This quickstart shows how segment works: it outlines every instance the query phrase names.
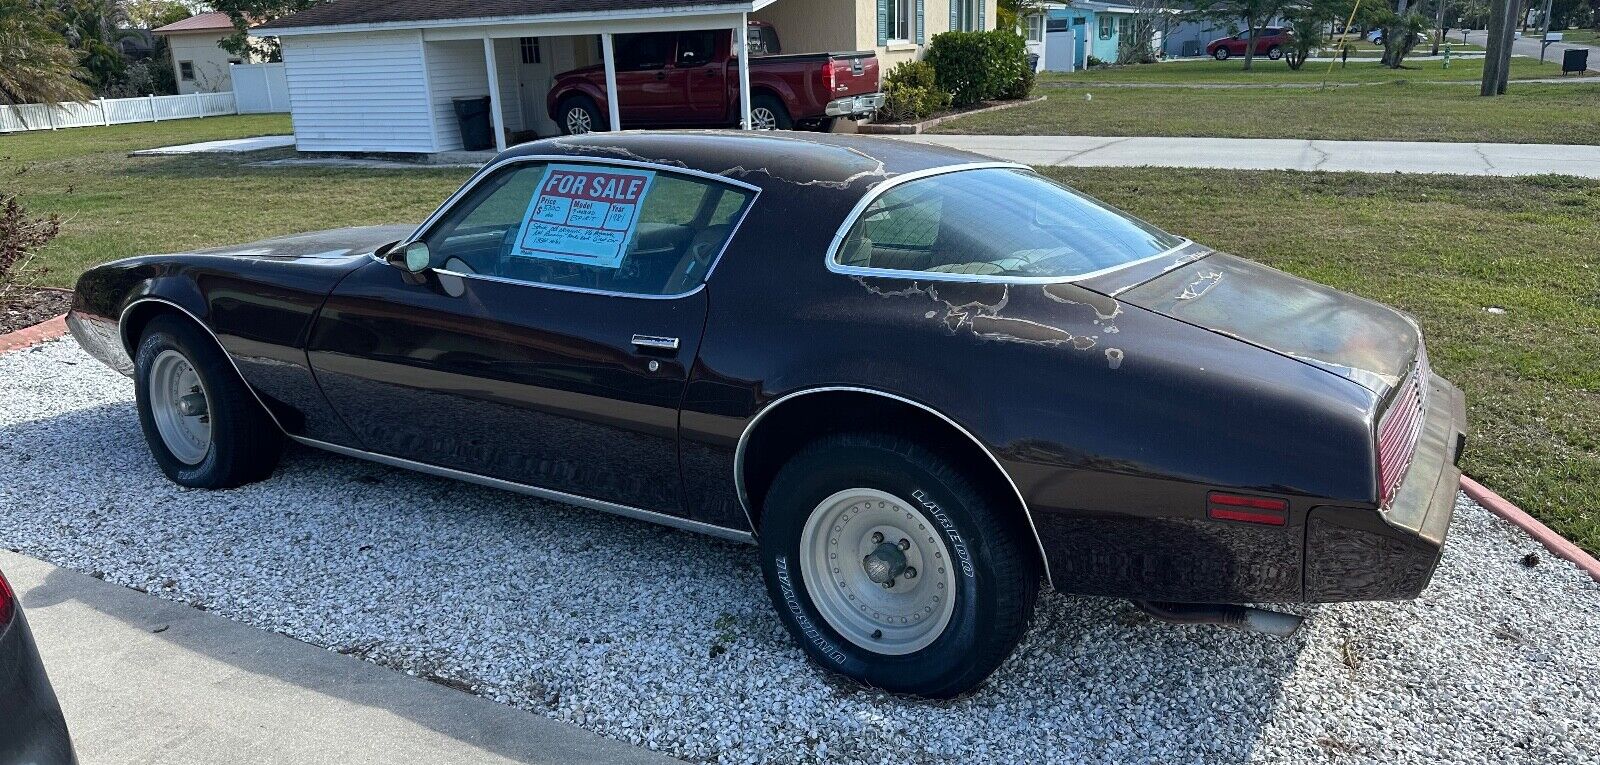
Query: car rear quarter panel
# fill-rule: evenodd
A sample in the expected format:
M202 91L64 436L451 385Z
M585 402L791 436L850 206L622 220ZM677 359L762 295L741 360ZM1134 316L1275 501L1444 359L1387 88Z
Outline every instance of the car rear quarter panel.
M1291 601L1301 599L1306 512L1319 503L1370 503L1374 489L1370 426L1371 392L1302 363L1071 285L970 284L852 276L827 271L823 260L835 227L814 222L838 219L821 199L810 213L768 220L768 228L747 226L713 277L707 332L682 419L689 500L739 513L737 496L718 477L731 474L734 448L751 414L778 397L808 388L844 385L878 390L928 405L970 431L996 457L1025 498L1058 588L1081 593L1197 601ZM1287 526L1272 527L1207 519L1206 493L1216 488L1284 497L1292 504Z

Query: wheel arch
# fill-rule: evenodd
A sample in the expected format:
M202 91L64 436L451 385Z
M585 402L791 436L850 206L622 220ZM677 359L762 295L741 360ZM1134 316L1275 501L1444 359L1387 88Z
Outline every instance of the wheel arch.
M216 334L197 314L177 301L164 297L148 295L133 299L123 309L118 320L118 331L130 360L135 360L140 338L150 322L163 315L175 316L199 328L215 345L229 364L236 377L282 433L289 434L276 414L244 376L237 363Z
M972 476L993 500L1011 505L1021 516L1019 527L1035 541L1037 560L1047 586L1054 586L1042 541L1023 493L989 448L963 425L927 404L875 389L852 386L823 386L791 392L770 402L749 421L739 439L734 458L735 488L753 533L759 533L760 508L766 492L781 466L807 443L829 433L862 429L861 422L874 422L874 429L908 436L961 463L981 466Z

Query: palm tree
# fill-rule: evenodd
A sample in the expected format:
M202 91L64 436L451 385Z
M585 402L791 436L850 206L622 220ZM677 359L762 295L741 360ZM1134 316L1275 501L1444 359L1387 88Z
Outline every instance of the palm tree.
M78 56L48 24L43 10L27 0L0 0L0 103L11 104L39 102L52 103L90 98L92 93L82 79L85 75L78 63Z

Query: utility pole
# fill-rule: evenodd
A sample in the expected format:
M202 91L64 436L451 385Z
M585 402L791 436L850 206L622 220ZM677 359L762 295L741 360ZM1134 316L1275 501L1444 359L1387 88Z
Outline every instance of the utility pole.
M1499 69L1502 58L1500 54L1503 45L1503 34L1508 13L1506 7L1514 0L1491 0L1487 18L1486 41L1486 49L1480 86L1480 96L1491 96L1498 95Z
M1444 28L1444 22L1447 0L1437 0L1436 16L1435 21L1435 33L1433 37L1433 41L1431 55L1435 56L1439 55L1440 46Z
M1549 34L1551 25L1552 0L1544 0L1541 19L1542 34L1540 38L1540 62L1544 64L1545 58L1545 51L1549 44L1545 41Z

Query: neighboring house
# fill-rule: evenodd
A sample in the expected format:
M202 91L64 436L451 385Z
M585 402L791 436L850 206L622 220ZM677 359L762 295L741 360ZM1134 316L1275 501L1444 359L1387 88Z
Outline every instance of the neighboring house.
M1133 6L1089 0L1075 0L1067 3L1045 3L1045 14L1036 14L1025 19L1025 36L1030 40L1030 49L1041 52L1041 69L1053 71L1072 71L1086 67L1090 56L1102 62L1113 63L1118 62L1120 41L1130 33L1139 9ZM1157 28L1152 48L1160 52L1166 44L1163 29ZM1036 42L1036 35L1043 38Z
M179 94L230 92L233 88L230 70L230 64L249 63L249 58L228 52L219 46L220 41L235 32L228 14L208 11L153 30L152 34L165 37L168 43Z
M951 30L974 31L994 28L997 0L778 0L768 3L757 2L752 18L770 22L776 27L786 52L872 50L876 52L885 73L898 62L922 58L932 36Z
M619 34L724 29L743 38L749 19L766 20L776 27L785 53L876 49L885 72L894 62L921 56L933 35L951 29L992 28L996 0L435 0L426 3L385 0L333 0L253 28L253 35L277 37L281 45L297 148L309 152L440 153L464 147L454 99L489 97L495 144L505 146L507 137L551 136L559 131L546 110L546 96L557 73L606 61L605 40ZM664 99L688 97L663 92Z

